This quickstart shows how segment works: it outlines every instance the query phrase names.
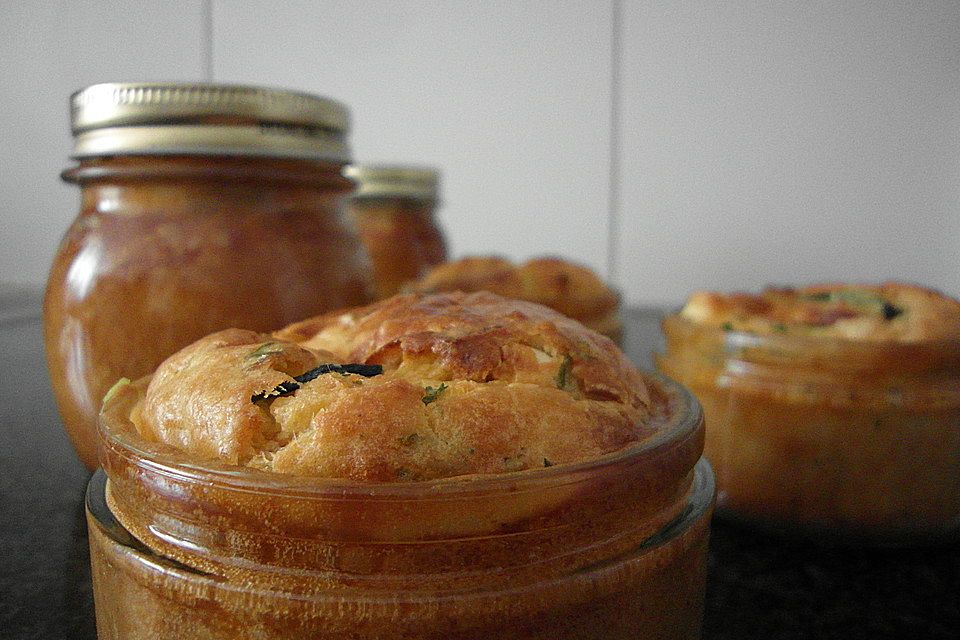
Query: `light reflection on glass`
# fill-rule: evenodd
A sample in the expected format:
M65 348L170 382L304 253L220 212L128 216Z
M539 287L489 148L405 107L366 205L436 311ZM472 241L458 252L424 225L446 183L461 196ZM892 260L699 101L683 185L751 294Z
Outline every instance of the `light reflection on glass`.
M102 249L102 244L98 238L93 237L80 250L71 264L66 275L67 299L80 300L86 298L95 279L101 259Z
M64 370L66 381L81 412L90 413L94 411L87 375L90 370L87 359L90 349L89 341L81 322L74 318L67 318L60 337L61 353L64 354Z

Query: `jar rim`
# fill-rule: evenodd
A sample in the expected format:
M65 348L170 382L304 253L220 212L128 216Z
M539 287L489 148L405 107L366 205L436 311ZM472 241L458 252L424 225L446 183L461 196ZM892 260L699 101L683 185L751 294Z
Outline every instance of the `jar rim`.
M649 437L602 456L578 462L503 473L473 474L428 480L396 482L368 482L350 479L283 474L211 461L198 462L169 446L151 442L140 436L125 414L150 382L150 376L124 386L105 401L98 420L102 464L109 471L105 458L118 455L145 471L193 483L216 482L226 489L302 499L321 499L362 497L390 500L406 500L427 497L439 499L461 497L498 490L514 493L578 482L584 477L633 465L675 449L680 451L692 442L687 469L692 468L701 455L703 418L701 406L693 394L682 385L658 373L645 371L644 376L654 381L671 413Z
M604 573L616 566L652 550L681 539L699 525L709 529L709 518L715 505L716 489L716 476L708 460L702 456L694 466L690 489L683 509L642 542L626 552L568 573L545 577L539 586L547 583L561 586L585 574ZM84 502L88 517L111 542L120 546L138 561L157 565L165 571L187 574L197 580L214 581L218 589L236 590L248 594L254 591L274 591L279 588L263 583L252 584L219 579L208 573L157 552L144 544L125 528L112 511L106 496L109 479L101 467L93 473L86 486ZM386 592L373 590L361 595L354 590L350 595L372 605L393 608L399 603L435 602L437 593L424 593L412 588L400 591L390 590ZM444 589L442 597L446 599L460 599L481 600L504 597L525 592L531 587L528 583L515 584L509 581L502 581L494 588ZM337 589L311 590L308 597L315 602L328 602L336 606L342 602L342 593Z
M338 191L348 192L353 185L340 173L344 162L319 158L284 157L262 157L251 163L248 158L232 155L212 154L208 156L197 156L189 154L169 154L157 155L134 153L122 156L102 156L78 159L78 163L63 170L59 176L64 182L81 186L96 183L111 183L131 181L208 180L239 182L251 180L260 182L301 183L324 187L335 185Z
M696 399L678 384L651 373L651 393L660 428L632 446L588 461L506 473L473 475L413 482L370 483L357 480L289 475L212 462L197 462L181 451L142 439L128 416L150 378L127 384L108 396L99 423L101 463L109 479L108 500L119 521L145 545L194 568L244 580L287 580L289 569L308 572L316 584L351 582L386 589L413 576L424 585L441 588L478 581L497 582L510 570L511 580L532 580L546 572L590 565L645 540L681 510L704 446L703 416ZM519 543L528 551L518 556L514 550Z
M883 341L859 340L837 336L796 335L786 334L760 334L739 330L727 330L721 327L696 322L683 316L677 310L663 317L661 327L668 340L675 337L687 340L696 339L696 348L705 351L717 351L735 355L739 359L752 362L826 365L838 369L870 369L881 365L901 372L934 370L960 367L960 340L936 339L921 341Z

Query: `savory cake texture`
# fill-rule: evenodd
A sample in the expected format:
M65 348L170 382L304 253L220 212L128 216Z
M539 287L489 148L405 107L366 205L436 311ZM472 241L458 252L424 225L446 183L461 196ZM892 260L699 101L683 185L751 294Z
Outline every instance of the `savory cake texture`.
M663 319L667 350L655 358L658 369L688 387L701 402L707 423L705 453L717 473L718 513L791 532L804 531L819 539L825 534L910 545L933 538L956 536L960 519L960 303L940 293L914 285L889 282L878 285L830 284L791 289L771 288L757 294L700 292L691 297L682 310Z
M212 334L174 354L159 367L131 418L142 436L200 457L282 473L388 482L519 471L596 458L648 437L651 400L645 379L608 339L543 306L483 292L457 293L430 295L399 295L366 307L306 320L270 335L235 329Z
M960 303L938 292L914 285L888 282L878 285L844 284L821 284L798 288L768 288L758 294L740 293L727 294L705 291L694 293L681 311L681 316L691 321L716 326L728 331L741 331L763 335L778 334L821 336L860 340L912 342L960 337Z
M691 640L699 638L705 588L707 543L715 489L709 465L701 458L705 425L697 402L676 383L636 371L610 340L545 307L490 293L399 295L372 305L306 320L271 334L232 329L208 336L172 356L150 377L120 384L105 398L100 416L100 456L107 481L91 485L88 518L99 630L104 638L128 640L189 637L220 639L545 640L576 638Z
M486 290L502 296L536 302L577 320L589 328L616 339L621 329L619 314L619 296L613 291L590 269L557 257L544 257L532 259L519 266L504 258L488 256L484 257L468 257L436 266L421 279L409 285L408 290L424 293Z

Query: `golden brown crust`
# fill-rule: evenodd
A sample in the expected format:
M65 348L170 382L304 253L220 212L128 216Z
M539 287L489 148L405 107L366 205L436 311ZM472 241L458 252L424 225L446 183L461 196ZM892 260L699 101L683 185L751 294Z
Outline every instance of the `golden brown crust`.
M650 399L642 376L608 339L543 306L480 292L426 296L400 295L366 307L302 321L270 336L237 330L214 333L171 357L158 369L134 420L143 435L202 457L284 473L376 481L401 481L520 470L595 458L647 437ZM321 363L382 364L384 373L368 377L330 372L303 383L294 391L262 399L263 395Z
M318 363L318 355L292 344L273 341L267 335L238 329L228 329L208 336L176 353L161 364L152 380L141 411L142 420L138 426L143 435L192 452L203 458L217 458L235 464L250 460L274 430L272 422L250 399L252 395L291 380L291 376L307 370Z
M812 285L800 288L767 288L758 294L736 293L730 294L702 291L693 293L680 313L688 320L729 330L743 331L763 335L775 334L829 337L866 341L918 342L932 340L960 340L960 303L936 291L913 285L887 281L879 285L865 285L836 283Z
M556 257L543 257L530 260L520 266L499 257L469 257L438 265L419 280L409 285L409 291L425 293L486 290L502 296L530 301L550 307L599 332L610 335L619 329L619 297L596 276L590 269Z

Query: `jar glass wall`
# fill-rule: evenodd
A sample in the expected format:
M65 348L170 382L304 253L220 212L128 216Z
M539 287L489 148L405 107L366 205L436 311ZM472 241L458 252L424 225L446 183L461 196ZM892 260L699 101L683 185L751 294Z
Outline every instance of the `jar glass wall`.
M665 353L656 357L657 368L690 388L703 405L708 427L704 452L717 472L718 513L760 525L822 536L842 536L888 543L912 543L956 534L960 521L960 344L944 341L921 343L869 343L830 338L777 335L760 336L697 324L673 314L662 322L667 341Z
M386 298L399 292L405 284L420 277L430 268L445 261L447 253L443 232L436 219L436 210L439 200L439 173L433 169L392 165L362 166L355 165L347 168L345 174L357 182L357 190L349 200L348 212L372 261L377 298Z
M121 377L136 378L151 372L165 357L202 336L230 326L266 331L321 312L367 302L371 296L369 264L357 237L342 215L342 199L353 185L340 174L346 161L344 108L324 99L276 91L212 85L97 85L73 96L77 165L63 173L63 179L80 187L81 211L64 237L49 275L44 306L44 325L47 361L55 395L68 433L81 459L90 468L96 465L95 440L96 417L105 392ZM289 117L326 122L335 133L327 138L303 134L304 127L272 130L248 124L257 115L280 122Z
M380 638L698 638L702 614L707 536L714 491L711 470L701 458L702 418L693 397L669 382L657 382L664 424L653 439L593 461L499 475L467 477L428 482L376 484L280 475L226 466L192 464L175 451L139 439L124 416L143 389L141 382L125 386L108 404L101 422L105 476L98 474L91 483L88 505L98 628L102 638L174 637L185 632L211 638L375 637Z

